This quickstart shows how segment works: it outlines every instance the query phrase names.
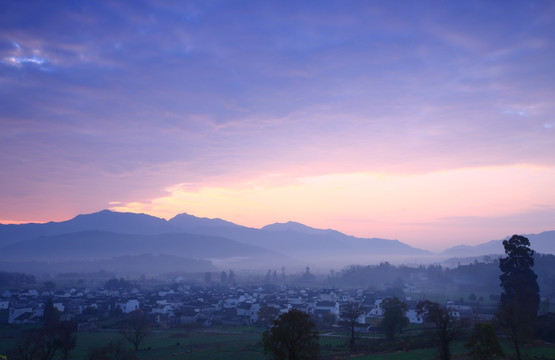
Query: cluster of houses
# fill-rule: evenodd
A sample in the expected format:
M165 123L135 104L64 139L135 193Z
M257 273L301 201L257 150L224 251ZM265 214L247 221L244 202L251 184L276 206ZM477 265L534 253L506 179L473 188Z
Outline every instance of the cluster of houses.
M98 320L127 314L139 309L143 311L152 322L162 328L191 324L202 326L209 326L217 324L234 325L247 325L259 323L260 310L266 306L276 309L275 313L284 313L294 308L312 315L313 319L331 324L340 322L342 307L347 303L358 303L364 313L358 320L362 330L378 323L383 314L380 304L382 300L375 293L359 289L346 290L336 289L319 289L299 288L284 286L257 286L240 288L212 287L204 287L181 284L149 291L137 289L68 289L55 291L19 290L4 291L0 298L0 322L11 324L41 323L45 303L50 299L58 311L62 320L77 322L79 331L87 331L96 329ZM406 315L411 323L422 323L422 318L415 312L416 302L406 298L409 309ZM453 313L460 317L472 317L472 307L450 303Z

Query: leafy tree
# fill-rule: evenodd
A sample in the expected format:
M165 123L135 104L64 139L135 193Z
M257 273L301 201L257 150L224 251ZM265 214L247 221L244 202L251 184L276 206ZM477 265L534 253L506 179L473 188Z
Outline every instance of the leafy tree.
M355 343L355 327L360 316L364 314L364 312L361 307L357 304L353 302L343 305L340 312L340 316L343 320L350 332L350 345L351 349L354 349Z
M305 268L305 273L303 273L302 278L303 281L312 281L316 278L315 277L310 271L310 267L308 266L307 266Z
M259 310L258 317L259 321L263 323L268 329L278 315L279 314L279 310L273 307L269 306L264 306Z
M25 284L35 284L36 282L34 275L29 275L21 273L17 273L5 272L1 271L0 274L0 286L4 287L17 285L18 286Z
M536 328L536 336L543 341L552 343L555 342L555 313L547 313L549 314L539 315Z
M263 343L265 353L269 355L271 359L278 360L308 360L317 359L319 354L318 332L314 323L306 313L294 309L283 314L276 319L272 328L263 334Z
M226 272L224 271L222 271L220 275L220 282L223 284L227 284L228 280L228 277Z
M503 241L506 257L499 259L499 267L502 273L499 278L501 282L502 292L500 298L499 309L496 315L500 325L506 330L515 349L517 359L521 360L521 344L532 336L535 322L537 318L540 300L537 276L532 269L534 265L534 250L530 249L530 242L525 236L514 235L508 240Z
M480 323L475 325L469 339L465 344L465 346L474 360L491 360L504 357L504 353L498 341L493 325L489 323Z
M437 303L426 300L417 303L417 313L422 316L425 324L432 326L434 335L436 339L440 355L440 360L450 360L451 356L450 347L451 342L460 335L460 327L456 318L450 309L441 306Z
M149 326L146 320L146 317L143 311L139 309L129 313L128 317L122 328L122 333L125 340L127 341L133 346L135 351L138 351L140 344L144 339L150 332Z
M264 278L264 283L267 284L271 282L271 270L268 270L268 271L265 277Z
M409 324L409 320L406 316L406 312L408 311L408 305L397 297L387 298L383 300L380 306L384 311L384 315L383 319L381 323L381 327L383 328L387 338L390 340L394 340L396 334L401 332L403 328Z
M48 299L45 304L44 307L43 313L44 325L45 328L54 328L58 324L60 316L58 309L54 307L52 299Z
M228 281L230 285L234 286L235 284L235 276L234 271L230 269L229 272L228 277Z

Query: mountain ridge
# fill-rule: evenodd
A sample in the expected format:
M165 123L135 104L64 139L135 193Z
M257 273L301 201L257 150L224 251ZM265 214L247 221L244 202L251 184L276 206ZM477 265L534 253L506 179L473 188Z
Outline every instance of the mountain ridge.
M137 249L132 250L133 245L137 246L145 242L145 237L155 244L158 240L160 246L173 236L181 236L181 243L188 237L198 238L204 236L214 244L212 249L198 255L204 259L214 258L225 259L220 250L227 248L232 249L226 258L235 258L238 265L243 257L238 249L242 248L247 253L245 245L268 251L277 259L312 265L319 263L330 267L343 266L355 263L367 264L383 261L401 262L405 259L419 259L425 262L435 256L466 256L503 253L501 240L494 240L474 246L458 245L437 254L410 246L398 240L374 238L361 238L345 234L332 229L318 229L293 221L269 224L259 229L243 226L221 219L202 218L184 213L179 214L168 220L151 215L103 210L95 213L78 215L71 219L62 222L34 223L11 225L0 225L0 251L23 261L25 253L30 258L32 250L25 251L25 245L29 249L39 248L41 243L55 236L58 250L52 251L34 252L35 260L40 259L60 257L64 254L70 256L70 249L74 250L73 255L84 254L75 246L80 243L82 248L97 249L86 254L90 255L99 250L90 243L102 242L107 246L120 246L116 253L98 252L103 256L120 256L137 254ZM534 250L545 253L555 253L555 230L538 234L528 235L534 245L541 243L540 247ZM145 253L156 253L155 248L144 245ZM93 232L104 232L103 236L90 237ZM142 240L135 244L128 240L134 237ZM175 255L171 248L165 247L168 253ZM103 238L114 238L112 243ZM174 246L179 246L174 238Z
M504 239L488 241L483 243L475 245L459 245L446 249L440 255L475 256L493 254L504 254L504 249L502 244L503 240L507 239L511 236L508 236ZM549 254L555 254L555 230L549 230L551 231L546 231L536 234L521 234L528 238L531 244L531 248L538 253Z

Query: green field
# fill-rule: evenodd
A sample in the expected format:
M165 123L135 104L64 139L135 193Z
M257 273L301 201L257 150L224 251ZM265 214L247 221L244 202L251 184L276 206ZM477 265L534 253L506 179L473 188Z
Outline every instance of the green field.
M239 359L252 360L265 359L261 339L263 329L256 327L218 327L209 329L199 328L185 328L165 330L153 330L145 339L138 354L140 359L149 360L190 359L209 360ZM422 360L433 359L437 357L436 348L419 349L408 351L372 352L368 350L362 350L351 353L347 345L348 340L340 333L328 334L320 337L321 351L321 358L326 360L339 359L382 360ZM109 341L121 339L121 334L115 330L101 330L93 332L77 333L77 346L70 353L71 359L86 359L91 348L106 345ZM22 328L3 325L0 329L0 354L3 354L14 345L14 335ZM543 346L525 349L525 354L531 358L535 356L542 357L546 359L555 359L555 347ZM452 351L455 359L466 359L463 342L455 342L452 346ZM358 341L363 345L367 340L363 338ZM506 351L510 354L510 348L505 347Z

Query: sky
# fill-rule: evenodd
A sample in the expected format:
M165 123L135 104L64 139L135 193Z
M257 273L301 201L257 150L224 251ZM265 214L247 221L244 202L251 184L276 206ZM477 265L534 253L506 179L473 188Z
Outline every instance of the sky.
M356 236L395 239L422 249L439 250L458 244L472 245L518 233L527 234L555 230L555 3L551 1L22 1L0 1L0 223L61 221L104 209L145 213L169 219L179 213L227 220L253 227L292 220L317 228L331 228Z

